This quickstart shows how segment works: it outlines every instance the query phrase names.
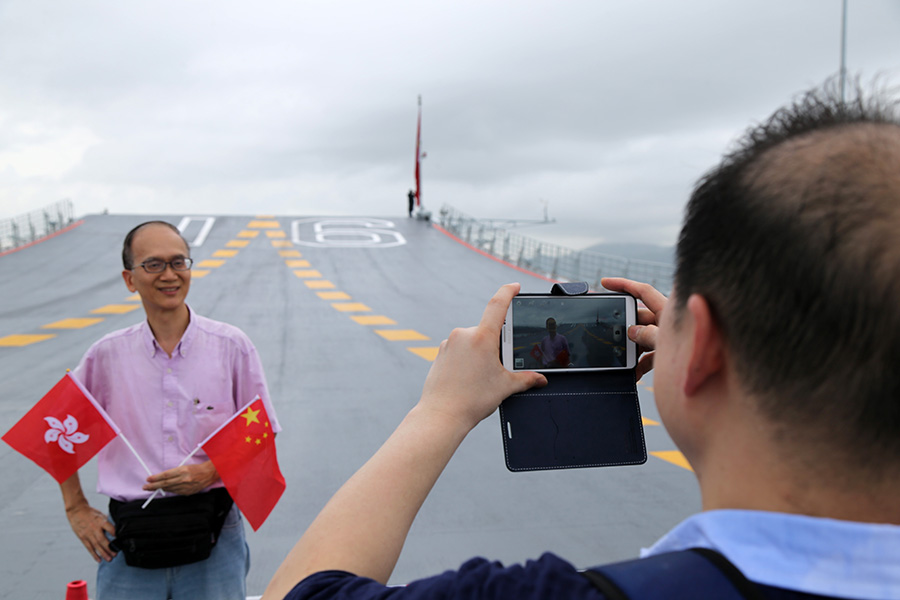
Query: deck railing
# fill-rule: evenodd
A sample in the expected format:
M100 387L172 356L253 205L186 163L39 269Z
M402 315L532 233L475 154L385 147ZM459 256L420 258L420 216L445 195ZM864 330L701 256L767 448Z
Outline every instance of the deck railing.
M541 241L500 228L465 214L445 204L440 210L438 222L442 227L465 242L505 261L556 280L587 281L593 289L600 290L600 277L621 276L649 283L665 294L670 294L674 271L671 264L604 254L584 250L580 251Z
M0 252L5 251L28 244L62 229L74 222L74 211L72 202L68 200L62 200L43 208L10 218L0 220Z

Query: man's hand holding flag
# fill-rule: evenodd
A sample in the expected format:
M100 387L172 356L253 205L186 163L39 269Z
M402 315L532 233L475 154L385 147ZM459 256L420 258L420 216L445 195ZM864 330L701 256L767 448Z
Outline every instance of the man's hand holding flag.
M215 467L219 476L232 498L255 531L263 524L280 498L286 486L278 464L273 432L262 399L258 395L253 401L246 405L195 448L180 464L185 464L198 450L203 449ZM156 496L155 492L142 506L146 507Z

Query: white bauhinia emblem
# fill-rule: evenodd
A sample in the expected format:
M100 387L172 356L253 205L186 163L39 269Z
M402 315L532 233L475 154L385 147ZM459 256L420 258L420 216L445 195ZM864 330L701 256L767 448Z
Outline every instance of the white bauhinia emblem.
M62 422L53 417L45 417L44 419L50 427L45 433L45 443L57 442L61 449L67 453L71 454L75 454L74 444L81 444L85 442L89 439L89 435L77 431L79 426L78 421L71 415L67 415L67 418Z

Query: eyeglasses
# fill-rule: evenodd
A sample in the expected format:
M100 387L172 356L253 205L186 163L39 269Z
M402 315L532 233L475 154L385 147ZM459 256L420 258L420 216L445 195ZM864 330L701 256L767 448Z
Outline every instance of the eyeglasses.
M183 258L176 258L171 261L165 261L157 259L151 259L137 265L143 268L148 273L160 273L166 270L167 265L172 267L173 271L185 271L190 270L193 260L187 256Z

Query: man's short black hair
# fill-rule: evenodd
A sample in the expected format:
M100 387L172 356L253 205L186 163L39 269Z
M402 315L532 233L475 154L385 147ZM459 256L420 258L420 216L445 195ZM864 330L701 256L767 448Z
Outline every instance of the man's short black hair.
M883 91L867 97L856 82L850 101L842 100L834 80L807 93L748 132L738 147L698 182L688 204L678 245L674 293L677 324L689 296L696 293L705 297L725 334L742 385L755 396L764 415L779 426L776 435L829 446L828 457L837 449L844 459L863 466L877 453L896 468L900 463L900 127L897 104Z
M133 261L134 259L132 249L133 240L138 231L149 225L161 225L169 228L177 234L178 234L184 243L186 248L189 250L190 246L184 238L178 228L167 222L159 220L153 220L139 224L126 234L123 245L122 254L122 259L124 270L130 270L134 268Z

